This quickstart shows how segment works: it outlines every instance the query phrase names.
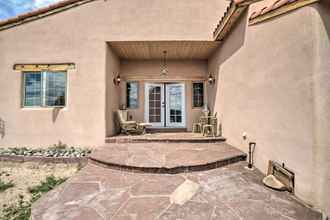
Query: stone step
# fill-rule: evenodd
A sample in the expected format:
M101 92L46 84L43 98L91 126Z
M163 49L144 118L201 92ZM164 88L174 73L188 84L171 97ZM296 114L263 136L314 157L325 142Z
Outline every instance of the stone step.
M232 146L225 143L147 143L123 144L117 143L104 146L93 152L89 159L91 163L107 168L132 172L167 174L173 174L198 171L203 171L221 167L241 161L245 161L247 157L245 153Z
M170 167L172 168L162 167L147 167L129 166L120 164L112 163L105 161L99 160L95 158L89 158L90 162L96 165L107 168L111 169L131 172L138 173L144 173L167 174L174 174L191 172L204 171L218 168L222 167L242 161L246 161L247 155L239 155L234 157L212 162L210 163L197 165Z
M185 128L148 128L146 129L148 133L163 133L161 132L168 133L174 133L183 132L187 132L187 129Z
M105 139L105 143L138 143L159 142L163 142L180 143L184 142L191 143L206 143L223 142L227 140L225 138L220 136L216 137L196 137L192 136L190 137L180 136L179 133L174 133L178 135L176 135L165 137L167 136L162 136L160 137L151 135L149 136L145 135L137 136L120 136L108 137Z

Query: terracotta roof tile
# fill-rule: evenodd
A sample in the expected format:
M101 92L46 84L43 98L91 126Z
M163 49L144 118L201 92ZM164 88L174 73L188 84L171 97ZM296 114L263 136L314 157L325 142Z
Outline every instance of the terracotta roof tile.
M308 4L313 3L318 1L316 0L272 0L266 0L262 1L258 4L253 5L253 8L249 18L249 20L251 20L276 10L284 6L297 3L303 3L301 7Z
M9 28L16 25L20 23L24 23L30 20L30 18L36 17L35 18L37 19L41 17L46 14L50 13L52 11L67 7L85 3L90 2L96 0L64 0L57 3L52 4L46 7L40 8L36 10L22 14L19 15L5 20L0 21L0 30Z
M232 0L232 2L238 5L249 5L255 2L256 2L261 0Z
M234 0L234 3L239 4L244 3L242 2L247 2L247 0Z
M214 31L213 30L213 35L216 40L222 40L227 34L233 26L245 9L247 9L249 5L256 2L260 1L262 0L231 0L229 5L226 10L224 14L218 23Z

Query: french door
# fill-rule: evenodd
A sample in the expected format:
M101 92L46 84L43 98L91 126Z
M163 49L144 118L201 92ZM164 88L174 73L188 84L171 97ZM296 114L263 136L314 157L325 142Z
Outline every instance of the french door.
M145 121L151 123L153 127L185 127L185 91L184 84L180 83L146 83L145 88Z
M151 126L158 127L163 127L164 125L164 114L165 116L164 107L164 85L162 84L155 84L147 83L145 87L145 121L153 125Z

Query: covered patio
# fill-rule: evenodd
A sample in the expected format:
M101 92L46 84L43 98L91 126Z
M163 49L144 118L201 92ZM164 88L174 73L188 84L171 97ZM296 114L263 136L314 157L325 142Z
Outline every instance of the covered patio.
M109 63L107 71L107 109L106 113L107 121L107 137L113 136L119 132L114 112L119 109L127 109L127 120L150 124L149 130L166 128L168 132L172 129L180 129L184 131L193 131L193 123L198 122L200 117L208 106L208 91L207 86L210 75L208 68L208 59L218 47L221 42L212 41L114 41L108 43L108 54L107 63Z

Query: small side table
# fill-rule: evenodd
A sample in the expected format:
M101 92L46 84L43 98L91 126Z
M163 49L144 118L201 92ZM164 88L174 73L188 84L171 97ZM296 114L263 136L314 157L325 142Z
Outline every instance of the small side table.
M193 123L193 133L202 133L202 124L200 123Z

